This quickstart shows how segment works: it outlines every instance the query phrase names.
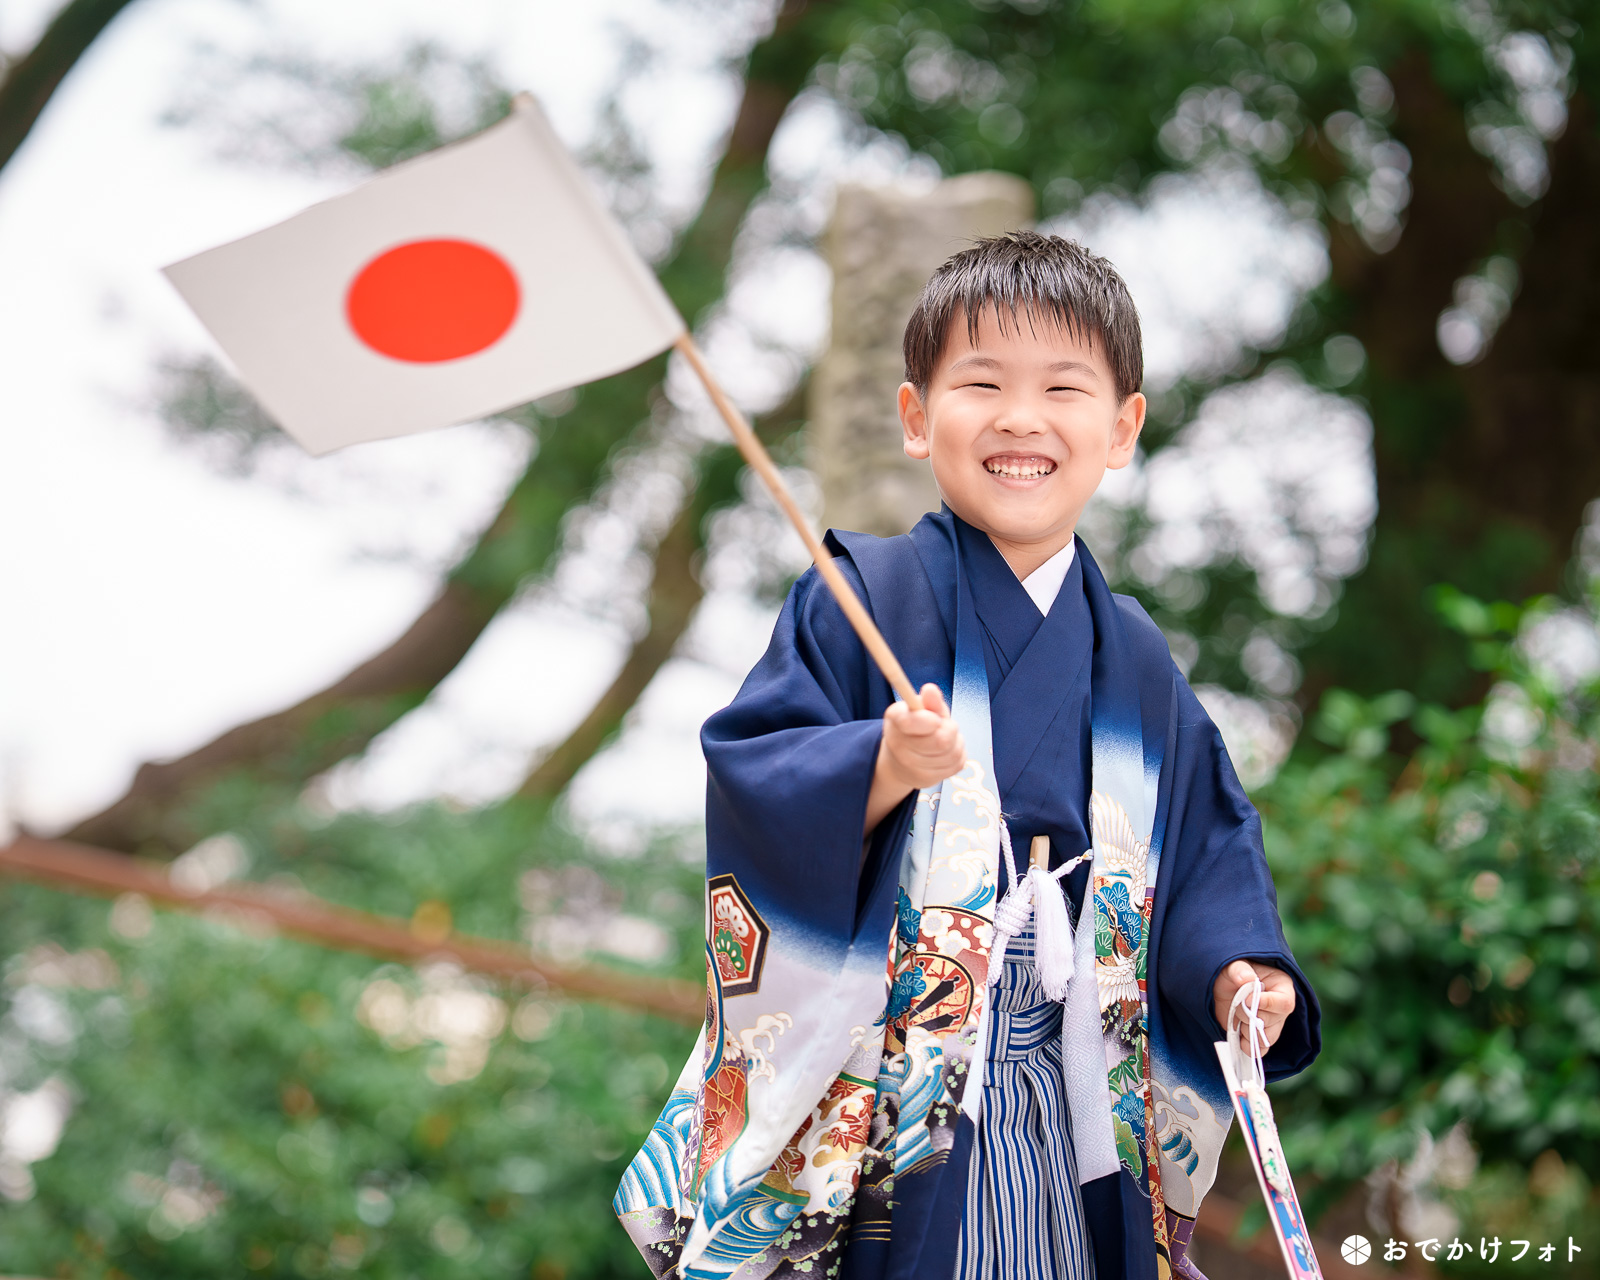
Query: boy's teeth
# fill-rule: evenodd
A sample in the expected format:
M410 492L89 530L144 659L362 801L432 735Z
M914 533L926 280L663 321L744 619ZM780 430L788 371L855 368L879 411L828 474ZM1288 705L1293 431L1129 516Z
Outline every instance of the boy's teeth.
M1037 476L1050 474L1055 468L1055 464L1047 461L1021 463L992 461L985 464L987 470L992 474L1001 475L1012 478L1031 478Z

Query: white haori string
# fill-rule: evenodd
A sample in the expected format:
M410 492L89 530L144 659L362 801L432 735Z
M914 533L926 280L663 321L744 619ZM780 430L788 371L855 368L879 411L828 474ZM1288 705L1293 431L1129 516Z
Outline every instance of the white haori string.
M1092 859L1092 848L1053 872L1032 867L1025 876L1017 877L1009 829L1002 821L1000 835L1008 890L996 910L988 982L996 983L1010 940L1035 920L1035 970L1048 997L1065 1002L1062 1032L1063 1071L1079 1185L1116 1173L1119 1167L1112 1121L1095 968L1092 885L1086 890L1077 928L1073 927L1061 881L1073 868ZM987 1046L988 1001L979 1043ZM977 1106L964 1107L976 1120Z
M1018 880L1009 828L1002 818L1000 825L1000 856L1008 889L995 910L986 985L990 989L998 982L1010 941L1024 930L1035 915L1035 902L1043 902L1040 923L1036 930L1034 966L1041 985L1051 1000L1062 1000L1068 993L1073 972L1073 932L1058 878L1092 855L1086 853L1053 873L1036 867ZM961 1111L976 1124L981 1117L983 1086L987 1073L990 1031L993 1017L992 993L984 1002L976 1038L977 1051L962 1094ZM1112 1139L1108 1103L1105 1125L1107 1139ZM1100 1085L1104 1094L1103 1067Z
M1065 1001L1074 971L1073 930L1061 879L1077 866L1093 858L1090 849L1053 871L1035 865L1018 880L1008 826L1003 821L999 830L1008 890L996 909L994 920L995 936L990 952L989 985L993 985L998 978L1008 944L1033 921L1035 930L1035 970L1043 990L1051 1001Z

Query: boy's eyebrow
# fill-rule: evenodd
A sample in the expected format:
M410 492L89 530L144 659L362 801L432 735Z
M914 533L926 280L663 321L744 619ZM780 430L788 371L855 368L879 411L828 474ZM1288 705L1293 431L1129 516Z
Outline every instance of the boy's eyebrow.
M1050 372L1076 372L1085 374L1098 379L1099 373L1092 365L1082 361L1072 360L1067 360L1050 363L1047 367Z
M1085 374L1098 380L1099 373L1090 363L1074 360L1064 360L1051 363L1044 367L1051 373L1061 373L1072 372ZM953 361L950 366L951 371L967 368L1001 369L1002 362L994 358L978 354L972 354Z

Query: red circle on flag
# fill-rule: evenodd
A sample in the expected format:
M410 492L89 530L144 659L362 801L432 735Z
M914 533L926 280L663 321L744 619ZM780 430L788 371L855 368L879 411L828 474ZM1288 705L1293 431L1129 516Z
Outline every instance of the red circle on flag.
M460 359L490 347L508 332L520 308L520 290L515 273L502 256L479 244L457 239L431 239L408 242L387 250L368 262L352 281L346 297L346 314L351 328L364 344L383 355L411 363L437 363Z

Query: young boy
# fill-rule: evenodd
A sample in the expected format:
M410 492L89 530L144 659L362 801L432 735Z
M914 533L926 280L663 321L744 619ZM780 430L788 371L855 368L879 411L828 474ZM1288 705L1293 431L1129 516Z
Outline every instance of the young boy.
M707 721L708 1003L706 1028L660 1119L617 1194L619 1216L657 1275L761 1277L806 1274L881 1280L1200 1276L1186 1250L1231 1114L1213 1049L1236 991L1259 978L1269 1079L1303 1070L1319 1050L1317 1004L1284 943L1257 819L1214 727L1172 662L1161 634L1132 599L1113 596L1074 528L1106 470L1131 462L1145 415L1139 319L1111 265L1064 239L1015 232L956 254L929 281L908 324L899 406L907 454L930 461L945 507L899 539L830 534L833 554L922 693L920 709L896 701L813 569L794 586L765 655L730 706ZM1070 900L1071 937L1046 907L1058 881Z

